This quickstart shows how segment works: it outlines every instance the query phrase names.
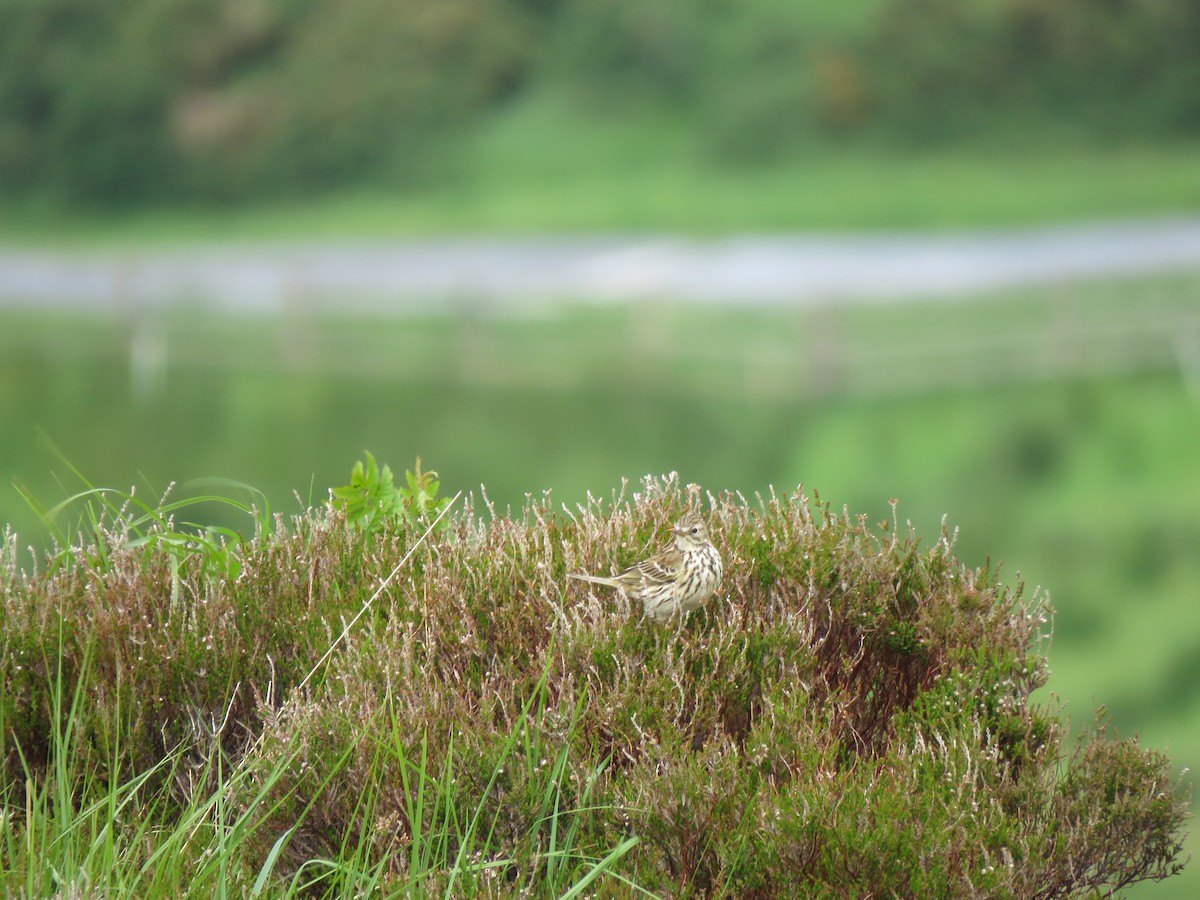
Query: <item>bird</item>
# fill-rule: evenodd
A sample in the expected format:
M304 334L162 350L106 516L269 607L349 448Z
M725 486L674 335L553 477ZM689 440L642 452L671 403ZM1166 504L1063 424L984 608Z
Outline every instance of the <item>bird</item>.
M646 616L658 620L665 619L679 611L688 612L697 608L709 598L720 584L723 572L720 554L710 540L705 522L696 512L688 512L673 526L673 545L612 577L603 577L569 573L568 578L619 589L631 600L641 601Z

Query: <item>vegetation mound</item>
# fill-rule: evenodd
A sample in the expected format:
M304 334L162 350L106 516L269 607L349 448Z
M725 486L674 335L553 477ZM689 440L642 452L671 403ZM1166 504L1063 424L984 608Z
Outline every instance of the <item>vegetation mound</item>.
M0 652L3 794L14 836L0 850L9 887L64 890L62 879L113 890L98 870L37 858L38 817L85 819L99 795L113 811L104 839L126 863L124 887L144 890L167 845L186 890L260 892L269 884L338 895L372 890L488 896L577 894L742 897L823 896L1075 896L1177 872L1185 806L1162 755L1095 730L1070 747L1061 715L1030 700L1049 674L1039 650L1049 613L1045 603L955 561L950 534L927 548L892 522L876 527L803 496L713 497L670 477L574 511L534 501L519 520L470 507L421 539L431 516L375 518L371 527L348 527L347 510L333 506L266 529L240 547L237 565L217 571L202 552L182 557L124 540L120 516L96 532L98 539L42 574L18 572L10 539L4 573ZM686 508L703 509L725 560L726 580L708 606L681 622L654 624L619 597L567 580L566 572L612 572L659 546L671 522ZM376 593L378 597L310 680L314 664Z

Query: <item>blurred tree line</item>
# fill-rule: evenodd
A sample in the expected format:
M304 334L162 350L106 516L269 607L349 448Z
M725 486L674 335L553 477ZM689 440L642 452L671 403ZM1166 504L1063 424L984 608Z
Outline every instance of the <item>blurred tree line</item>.
M1190 0L826 0L808 4L780 0L338 0L0 0L0 191L11 197L31 193L65 202L103 204L195 198L226 200L278 196L378 179L404 184L469 128L517 98L548 91L567 98L582 114L611 117L663 110L688 123L699 149L721 164L779 158L817 141L861 140L913 144L1036 131L1100 138L1200 134L1200 3Z

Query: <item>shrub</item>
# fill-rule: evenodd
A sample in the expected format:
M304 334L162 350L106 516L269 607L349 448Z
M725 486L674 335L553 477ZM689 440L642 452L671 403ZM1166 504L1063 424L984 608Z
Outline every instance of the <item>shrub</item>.
M343 184L384 171L404 179L435 137L513 89L531 52L528 16L519 4L498 0L447 0L433 5L407 0L351 0L331 6L296 0L137 0L117 3L112 0L0 0L0 189L11 195L39 188L67 201L108 204L180 197L230 199Z
M973 0L888 0L861 52L880 128L894 134L920 140L956 137L982 128L1001 129L1029 120L1101 134L1193 134L1200 123L1200 102L1191 87L1200 77L1200 67L1193 49L1200 32L1200 9L1188 0L1167 0L1150 4L1134 0Z
M739 496L706 496L670 477L577 510L556 510L548 499L529 505L520 521L469 508L417 546L418 524L397 515L373 532L351 528L330 506L247 543L237 578L189 568L177 601L170 600L170 562L143 547L111 552L103 572L85 564L41 574L17 573L11 549L3 584L0 655L7 790L27 775L13 749L44 760L54 743L47 684L71 680L85 656L96 676L77 715L75 752L102 760L106 724L126 717L131 771L153 767L177 745L222 749L242 774L240 808L260 810L244 853L251 873L282 848L281 870L339 892L367 876L385 891L557 894L592 877L602 895L625 894L633 884L663 896L1079 896L1177 872L1185 807L1162 755L1095 729L1070 748L1060 714L1030 700L1048 676L1040 650L1049 608L955 561L950 534L927 547L889 522L880 530L798 493L748 503ZM605 572L649 551L684 508L707 507L728 574L716 597L686 621L655 625L617 597L566 580L565 572ZM296 689L315 661L406 552L416 548L408 564L309 684Z
M1189 0L879 0L864 4L799 4L768 0L438 0L348 0L334 5L292 0L0 0L0 189L7 197L36 191L64 202L103 204L190 199L227 200L267 197L373 181L408 185L453 166L469 133L519 91L546 91L618 123L656 112L683 126L696 148L727 162L784 157L820 139L870 136L920 144L1009 131L1165 137L1199 130L1200 6Z
M632 0L566 0L555 13L547 31L547 39L539 54L540 77L550 83L568 84L574 94L588 102L611 109L685 103L694 101L704 73L705 52L716 6L709 0L668 0L650 5Z
M145 36L134 16L121 16L121 4L106 0L49 0L45 4L5 0L0 3L0 188L9 195L39 185L71 200L141 200L165 182L172 162L168 136L162 125L173 86L172 76L154 46L139 43Z

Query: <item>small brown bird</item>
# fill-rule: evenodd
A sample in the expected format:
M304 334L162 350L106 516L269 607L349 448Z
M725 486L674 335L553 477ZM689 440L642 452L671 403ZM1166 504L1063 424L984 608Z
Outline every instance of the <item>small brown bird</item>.
M687 612L697 608L712 595L720 583L723 571L721 557L711 542L703 519L693 511L684 515L674 527L674 545L612 577L569 574L569 578L619 589L632 600L641 600L646 615L656 619L664 619L679 611Z

